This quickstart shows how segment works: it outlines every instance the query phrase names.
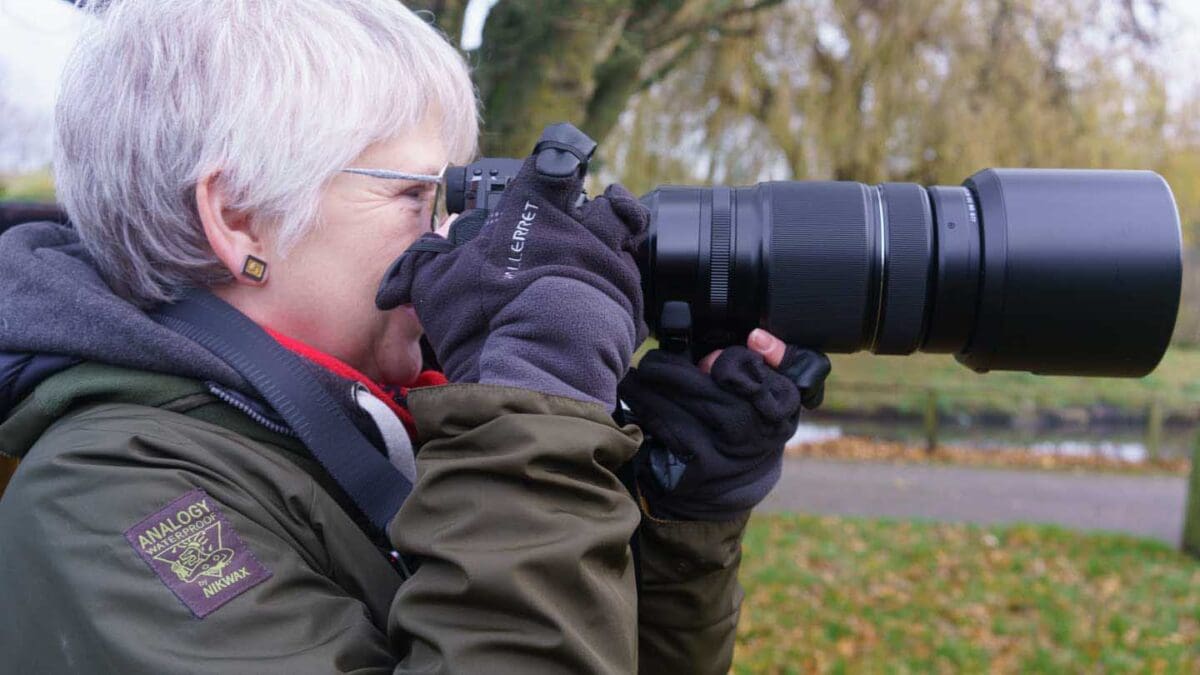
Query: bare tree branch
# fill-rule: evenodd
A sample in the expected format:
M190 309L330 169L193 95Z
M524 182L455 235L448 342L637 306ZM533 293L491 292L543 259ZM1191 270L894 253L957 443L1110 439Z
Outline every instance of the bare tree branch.
M1138 15L1138 5L1142 4L1156 17L1160 14L1163 8L1163 0L1146 0L1140 4L1137 0L1122 0L1121 5L1124 15L1123 25L1131 36L1140 44L1152 46L1158 44L1160 36L1146 27Z
M703 43L699 36L693 35L688 37L686 44L639 82L636 91L643 91L661 81L676 68L690 58Z
M716 28L720 29L724 23L745 16L751 15L765 9L780 5L784 0L759 0L752 4L733 7L715 14L709 14L700 19L686 23L666 32L656 39L647 41L646 50L648 52L658 49L683 37Z

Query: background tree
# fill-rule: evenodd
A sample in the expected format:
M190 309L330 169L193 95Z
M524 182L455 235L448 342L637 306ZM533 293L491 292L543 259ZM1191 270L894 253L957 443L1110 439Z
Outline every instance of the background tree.
M714 36L740 32L743 18L781 4L782 0L519 0L499 2L491 11L484 27L482 45L474 55L475 77L487 117L482 145L489 154L515 155L526 153L546 123L569 119L595 139L605 139L632 96L658 81ZM431 12L440 28L451 36L461 36L466 0L418 0L407 5Z
M570 119L602 143L604 174L643 189L663 180L744 181L765 178L821 178L955 182L982 165L1134 167L1158 169L1172 183L1188 232L1200 223L1200 91L1192 91L1181 105L1168 106L1163 54L1154 51L1174 20L1159 0L824 0L500 0L486 20L480 48L471 54L485 114L484 152L495 155L523 155L546 123ZM469 0L412 0L407 6L428 12L447 35L460 37ZM27 138L12 123L3 130Z
M796 0L755 18L758 29L724 37L632 102L631 113L606 144L611 151L634 153L619 163L626 179L640 184L644 165L667 179L744 181L767 177L956 182L982 166L1136 166L1156 168L1166 159L1171 117L1167 109L1164 79L1153 58L1154 39L1142 20L1135 34L1122 17L1130 10L1097 0L1075 0L1051 5L1030 0L909 0L841 0L826 2ZM679 156L692 156L686 175L662 175ZM666 123L663 117L684 117L678 123Z

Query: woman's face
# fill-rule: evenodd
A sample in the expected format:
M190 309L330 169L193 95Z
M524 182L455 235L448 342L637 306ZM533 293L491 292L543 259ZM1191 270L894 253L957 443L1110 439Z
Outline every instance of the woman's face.
M378 382L403 385L409 382L421 371L420 339L423 330L411 306L384 312L375 308L374 295L387 268L418 236L429 231L436 185L339 172L326 189L319 206L319 225L280 260L270 263L268 282L257 291L270 294L270 316L262 319L270 327L345 361ZM430 116L424 123L402 135L371 145L350 164L355 167L391 169L411 173L436 174L448 163L436 116Z

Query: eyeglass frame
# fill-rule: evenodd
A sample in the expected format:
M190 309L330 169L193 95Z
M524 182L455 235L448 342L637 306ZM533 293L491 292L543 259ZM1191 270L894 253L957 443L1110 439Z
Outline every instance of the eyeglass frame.
M430 231L435 232L440 225L437 212L439 203L443 200L445 183L444 179L446 168L445 166L436 174L428 174L405 172L387 169L356 167L342 168L340 172L362 175L389 180L402 180L421 183L433 184L437 186L434 197L433 207L431 211Z

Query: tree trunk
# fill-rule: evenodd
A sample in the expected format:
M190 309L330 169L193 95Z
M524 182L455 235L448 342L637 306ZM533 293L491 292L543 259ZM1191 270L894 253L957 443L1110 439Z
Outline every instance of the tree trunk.
M528 154L545 124L562 121L582 124L596 88L597 53L609 29L629 3L616 1L596 2L554 0L512 1L498 3L486 22L475 74L484 108L485 122L482 146L488 155L521 156Z
M491 9L484 27L480 49L469 58L476 67L473 74L483 106L484 128L481 145L485 154L496 156L521 156L528 153L545 125L562 121L573 123L601 143L616 124L632 96L646 85L644 69L662 54L677 53L682 41L725 30L733 18L746 16L778 4L779 0L503 0ZM421 0L408 6L432 12L441 28L455 40L461 33L466 0ZM654 76L659 79L676 65L677 59L659 59Z

